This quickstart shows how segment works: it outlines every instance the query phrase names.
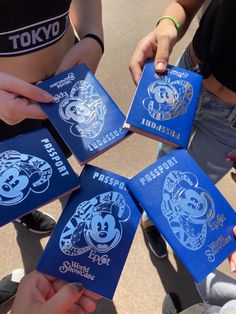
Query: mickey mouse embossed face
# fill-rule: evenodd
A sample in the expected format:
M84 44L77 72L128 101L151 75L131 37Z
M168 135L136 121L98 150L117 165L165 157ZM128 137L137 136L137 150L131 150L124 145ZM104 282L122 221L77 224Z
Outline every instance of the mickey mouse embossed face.
M206 198L202 190L198 188L198 191L191 189L186 189L182 194L179 200L178 199L178 203L183 210L192 217L197 218L203 217L206 213L208 209L207 199Z
M191 250L196 250L200 248L205 241L207 233L207 223L215 217L215 205L210 195L198 185L198 180L195 174L189 172L173 171L166 176L163 188L163 200L161 204L161 211L168 221L171 229L182 245Z
M91 138L97 137L101 131L103 126L106 111L106 107L101 98L98 94L93 85L83 79L74 84L71 90L69 98L64 98L59 104L59 114L62 119L67 123L71 124L70 128L70 132L75 136Z
M1 173L0 180L0 195L3 195L1 196L11 199L24 197L22 192L28 184L29 180L27 176L23 174L20 174L20 171L16 168L10 168L12 169L7 169Z
M169 85L169 86L165 84L166 85L155 85L157 86L153 88L154 99L155 97L156 102L160 104L164 104L168 105L173 106L178 97L177 91L173 86Z
M45 161L37 157L25 154L22 154L17 151L6 151L0 154L0 205L9 206L17 204L24 200L31 191L35 193L40 193L44 192L47 188L49 184L49 180L52 174L52 169L50 165Z
M65 114L68 119L72 119L74 122L79 123L85 122L89 120L89 118L91 115L91 111L90 109L85 103L81 102L79 98L71 98L66 100L60 104L63 106L65 106Z
M106 210L103 205L103 209L98 209L98 213L94 215L91 219L90 223L85 227L85 236L87 240L91 247L93 247L96 251L101 252L106 252L117 245L121 238L122 234L122 229L120 219L117 215L119 210L119 205L115 203L108 203Z
M124 197L118 192L111 191L98 195L87 201L80 203L77 208L75 213L68 222L64 229L60 238L60 248L64 254L73 256L82 254L92 249L100 253L104 253L109 251L119 243L122 237L122 223L128 220L130 216L130 208L126 205Z
M191 173L185 173L179 179L176 184L175 191L173 198L173 202L179 209L183 214L187 214L189 220L195 223L204 223L212 219L215 214L214 205L213 201L208 193L200 187L198 185L198 181L195 175Z
M183 80L178 80L171 82L167 81L163 78L164 79L158 79L148 85L147 92L149 96L142 101L144 107L148 112L151 117L156 120L168 120L176 117L183 114L187 111L187 108L192 99L193 95L193 89L192 85L188 82Z

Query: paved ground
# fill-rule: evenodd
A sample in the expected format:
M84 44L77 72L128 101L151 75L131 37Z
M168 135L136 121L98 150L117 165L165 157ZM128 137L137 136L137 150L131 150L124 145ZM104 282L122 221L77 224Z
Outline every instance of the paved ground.
M150 255L145 243L142 231L139 227L119 283L113 302L101 301L98 306L96 314L161 314L161 305L166 291L177 291L180 295L183 306L186 307L198 301L199 298L192 280L187 273L180 262L169 247L169 258L161 261ZM122 110L126 114L135 89L130 77L128 66L129 60L137 42L154 26L158 17L168 1L146 0L103 0L104 20L104 25L106 37L106 51L97 73L98 78ZM1 250L0 257L0 278L18 267L24 267L27 272L33 269L39 258L49 238L43 238L34 235L11 223L0 229ZM124 176L130 177L136 174L155 160L156 142L137 135L132 135L126 140L102 155L91 163L95 165L120 174ZM234 208L236 208L234 193L236 187L227 175L218 185L222 192ZM188 41L197 24L193 22L189 33L177 46L171 59L172 64L175 60ZM61 212L61 205L59 201L55 201L42 209L58 218ZM81 169L72 157L70 160L75 170L79 173ZM0 309L0 314L6 314L10 306L6 306ZM220 268L224 271L229 270L226 262Z

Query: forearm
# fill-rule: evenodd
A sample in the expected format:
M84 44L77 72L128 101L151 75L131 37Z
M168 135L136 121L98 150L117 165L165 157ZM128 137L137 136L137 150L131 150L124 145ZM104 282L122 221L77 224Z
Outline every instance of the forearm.
M180 40L188 28L193 18L201 6L206 0L173 0L159 16L159 21L156 28L148 34L139 42L131 59L129 67L135 84L138 84L144 66L146 61L151 58L154 59L154 64L155 68L158 73L164 73L168 64L170 55L177 41ZM166 16L167 18L160 19L160 18Z
M103 36L102 15L102 7L101 0L72 0L72 3L70 11L70 16L74 27L77 33L80 38L83 38L86 34L91 33L95 34L103 40Z
M180 25L180 29L178 33L178 40L182 38L189 26L193 18L196 14L202 5L205 1L206 0L175 0L170 3L166 8L161 16L170 16L174 18L178 21ZM167 27L171 25L171 23L173 27L173 23L172 21L167 19L163 19L160 23L168 25L167 26Z

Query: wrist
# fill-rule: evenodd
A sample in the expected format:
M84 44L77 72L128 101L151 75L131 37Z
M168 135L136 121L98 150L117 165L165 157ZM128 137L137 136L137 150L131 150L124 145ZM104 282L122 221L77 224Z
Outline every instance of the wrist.
M171 16L166 15L161 17L160 17L157 22L156 24L156 28L160 23L160 22L164 23L164 22L170 25L173 25L175 28L178 34L180 31L180 27L181 27L179 22L178 21L178 20Z

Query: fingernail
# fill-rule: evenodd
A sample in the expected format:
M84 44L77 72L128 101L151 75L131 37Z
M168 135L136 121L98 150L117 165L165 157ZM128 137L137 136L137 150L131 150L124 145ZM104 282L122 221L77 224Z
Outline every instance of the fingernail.
M72 285L76 286L76 287L78 291L78 292L82 292L84 288L82 284L81 283L73 282Z
M140 77L136 79L135 78L134 82L137 87L138 83L139 85Z
M42 91L42 96L45 100L49 101L53 101L54 97L52 95L45 91Z
M165 68L165 64L162 62L160 62L156 64L156 71L160 71L163 72Z

